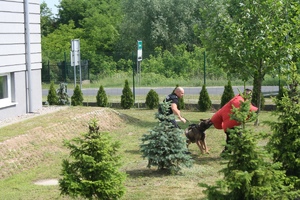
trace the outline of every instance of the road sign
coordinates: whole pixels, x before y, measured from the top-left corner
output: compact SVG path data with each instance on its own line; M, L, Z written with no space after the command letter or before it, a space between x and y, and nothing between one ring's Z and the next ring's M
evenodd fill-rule
M138 40L137 43L138 48L137 53L137 61L142 61L142 41Z
M71 49L72 47L71 56L71 66L79 66L80 64L80 43L79 39L75 39L71 40Z

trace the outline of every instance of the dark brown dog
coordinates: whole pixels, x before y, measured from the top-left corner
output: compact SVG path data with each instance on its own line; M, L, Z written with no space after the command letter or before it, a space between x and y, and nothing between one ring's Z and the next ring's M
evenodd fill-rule
M206 144L205 135L205 130L209 128L212 124L211 120L209 119L200 119L200 120L199 124L190 124L188 128L185 130L185 134L188 140L187 141L187 147L192 143L196 143L202 153L208 153L208 149Z

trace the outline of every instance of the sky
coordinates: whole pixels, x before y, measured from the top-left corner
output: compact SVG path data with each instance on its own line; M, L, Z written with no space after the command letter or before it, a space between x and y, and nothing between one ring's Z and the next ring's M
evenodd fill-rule
M54 6L59 4L59 0L40 0L40 4L41 3L44 1L51 10L54 15L57 14L57 8Z

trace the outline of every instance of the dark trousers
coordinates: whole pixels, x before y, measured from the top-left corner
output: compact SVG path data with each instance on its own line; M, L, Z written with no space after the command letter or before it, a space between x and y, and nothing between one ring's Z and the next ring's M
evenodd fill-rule
M225 147L223 151L227 151L228 149L227 145L228 145L231 139L230 137L230 133L226 131L225 133L226 135L226 143Z
M223 151L227 151L228 149L227 144L229 144L232 138L230 136L230 132L228 131L225 132L226 136L226 145ZM240 137L242 133L240 132L238 134Z
M166 121L171 122L174 128L177 128L182 129L180 127L177 123L175 119L173 120L168 120ZM163 121L163 119L158 119L161 121Z
M178 128L181 129L177 123L176 120L171 120L170 122L173 124L174 128Z

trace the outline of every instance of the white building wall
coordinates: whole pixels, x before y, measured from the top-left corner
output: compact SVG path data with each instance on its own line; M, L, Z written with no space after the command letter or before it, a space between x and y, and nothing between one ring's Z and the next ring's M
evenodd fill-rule
M30 41L30 59L31 61L29 69L31 68L31 88L29 88L30 84L28 84L28 69L29 63L26 63L26 43L25 30L26 26L25 19L25 0L0 0L0 76L9 74L10 78L11 89L10 94L10 103L5 102L0 99L0 120L7 118L24 114L30 112L29 105L32 105L31 112L35 112L42 107L41 68L42 68L41 61L41 44L40 21L40 9L39 0L28 0L29 4L29 19ZM32 95L29 95L30 91ZM32 99L28 98L32 96Z

